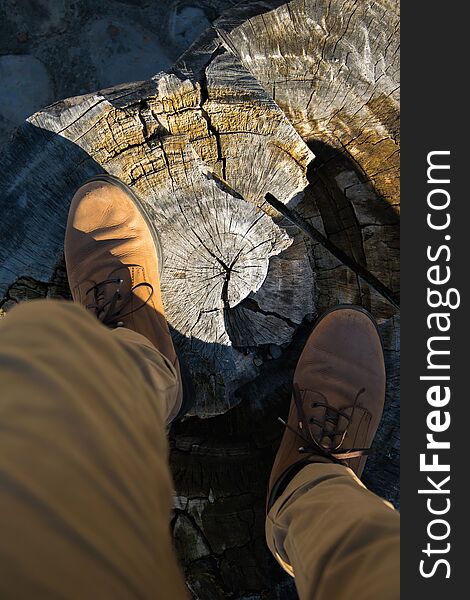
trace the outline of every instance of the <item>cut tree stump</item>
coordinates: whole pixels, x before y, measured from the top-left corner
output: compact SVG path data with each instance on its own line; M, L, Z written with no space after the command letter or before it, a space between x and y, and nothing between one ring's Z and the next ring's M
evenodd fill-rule
M287 414L293 369L316 316L337 302L361 304L375 315L383 337L388 378L386 408L376 442L377 451L368 461L364 482L376 492L398 504L399 409L398 404L399 315L398 153L398 5L393 1L313 0L241 2L219 20L181 58L168 73L160 73L151 79L61 101L32 116L18 131L0 159L2 216L0 227L0 315L19 301L39 297L70 298L63 259L63 236L69 204L76 189L91 176L107 171L129 184L145 204L160 233L164 256L162 293L175 342L192 375L196 401L191 417L171 427L171 465L175 482L174 539L192 596L200 599L295 597L293 584L272 559L264 543L264 510L267 478L282 430L276 418Z

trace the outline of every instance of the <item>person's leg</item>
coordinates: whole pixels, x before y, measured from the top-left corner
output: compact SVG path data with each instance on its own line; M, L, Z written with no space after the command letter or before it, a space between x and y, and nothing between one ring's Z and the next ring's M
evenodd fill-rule
M0 323L0 598L186 598L185 586L172 551L170 531L171 478L168 469L165 425L185 412L189 396L183 393L178 361L164 313L160 287L162 257L157 234L140 201L129 187L113 177L101 176L77 190L70 207L64 246L69 284L75 304L49 301L18 306Z
M172 422L179 414L181 407L179 400L181 384L179 373L174 364L164 355L144 336L127 328L121 327L110 331L114 338L122 343L129 353L134 354L137 361L141 366L153 387L155 397L158 397L158 406L164 416L164 421L166 425ZM159 393L161 382L162 359L171 372L174 378L173 386L164 393Z
M296 584L301 600L311 599L320 600L395 600L399 598L399 514L390 505L365 488L350 469L341 465L317 463L305 466L292 480L285 491L275 503L268 514L266 526L268 546L282 566L295 577Z
M356 307L337 307L319 320L308 340L295 371L293 397L286 427L270 478L266 527L267 543L274 556L285 570L294 576L301 600L393 600L399 598L399 514L393 507L367 490L359 480L382 414L385 389L385 373L382 348L375 323L368 313Z
M0 323L0 598L113 598L186 598L186 591L172 547L169 527L172 485L167 460L165 425L175 408L179 383L176 370L170 361L138 333L126 330L109 331L81 307L68 302L40 301L25 304L13 309Z

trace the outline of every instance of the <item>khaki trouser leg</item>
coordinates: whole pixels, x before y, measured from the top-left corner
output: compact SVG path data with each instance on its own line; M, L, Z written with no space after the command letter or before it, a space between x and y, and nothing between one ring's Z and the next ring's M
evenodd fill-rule
M283 567L294 576L300 600L395 600L399 598L399 514L391 505L367 490L350 469L341 465L316 463L307 466L298 473L272 507L266 520L266 535L269 548Z
M79 306L67 302L39 301L18 306L0 322L0 598L94 599L155 598L177 600L186 598L185 587L172 548L169 528L172 483L168 467L165 422L174 406L177 382L174 368L145 338L131 331L110 332Z

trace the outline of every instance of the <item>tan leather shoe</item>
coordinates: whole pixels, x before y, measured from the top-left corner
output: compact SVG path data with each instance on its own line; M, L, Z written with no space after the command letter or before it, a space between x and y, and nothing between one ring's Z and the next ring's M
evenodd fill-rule
M165 316L160 289L162 253L157 233L139 199L129 187L118 179L109 175L100 175L87 182L76 192L70 207L64 245L67 272L73 299L94 313L102 323L112 328L122 326L142 334L176 367L180 381L179 394L173 415L180 418L188 408L186 400L183 405L183 389L179 363Z
M271 473L268 492L268 510L286 487L290 480L306 465L312 462L336 462L348 465L357 475L361 475L383 411L386 379L382 345L375 321L369 313L360 307L349 305L340 305L325 313L317 322L305 346L297 365L293 382L293 396L286 428Z

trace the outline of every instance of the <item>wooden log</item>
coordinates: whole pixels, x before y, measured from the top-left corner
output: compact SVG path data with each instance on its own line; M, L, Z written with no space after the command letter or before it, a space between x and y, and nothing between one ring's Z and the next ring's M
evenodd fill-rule
M378 320L384 344L387 373L387 389L384 416L376 438L375 453L369 458L364 477L367 487L399 506L399 320L398 301L399 283L398 178L399 172L398 91L398 20L396 3L308 2L243 2L215 24L219 36L280 106L316 156L307 173L309 184L299 202L286 204L284 214L297 225L316 276L316 308L320 311L339 302L353 302L369 308ZM232 512L231 498L239 498L240 523L232 526L237 531L248 520L254 523L251 541L231 537L232 550L212 550L211 557L185 562L187 577L195 597L210 597L203 584L207 583L217 599L231 595L249 598L245 583L251 574L251 588L259 591L254 597L297 597L289 581L280 577L266 555L257 553L256 542L264 537L264 492L274 453L262 453L270 439L274 449L281 433L274 421L278 414L285 416L290 398L290 379L308 330L300 326L293 341L278 360L264 357L263 374L241 388L242 403L235 409L211 422L212 430L188 421L172 430L172 466L185 511L193 512L192 503L197 503L197 515ZM194 64L205 52L210 34L183 57L182 64ZM210 545L214 530L201 518L193 523ZM378 65L375 79L364 80L361 70L373 61ZM245 514L244 494L248 490L254 495L251 504L254 516ZM216 538L216 544L227 540L227 535ZM249 467L254 460L257 466L253 474ZM233 569L236 581L226 575ZM247 568L246 555L254 562ZM212 52L217 44L212 37Z
M307 185L306 168L314 156L266 92L228 51L212 52L202 71L184 79L174 73L157 75L153 80L58 103L33 116L20 130L8 150L1 167L8 175L1 181L3 202L12 207L2 222L2 259L7 261L1 271L0 290L3 294L19 275L47 283L60 260L67 208L76 187L94 173L106 170L127 182L141 197L160 231L164 255L162 290L169 321L180 351L186 357L196 390L194 414L206 418L224 412L238 402L236 392L240 385L253 378L259 371L258 347L271 344L285 345L290 342L298 324L315 314L313 273L307 257L295 248L288 250L296 236L292 226L272 221L277 214L265 201L266 192L274 190L284 204L297 197ZM298 307L291 316L287 311L291 304ZM280 255L276 261L269 272L272 257Z
M217 31L227 45L276 101L318 158L308 178L311 184L299 209L303 217L325 233L329 240L388 288L395 302L398 298L399 230L398 226L399 192L399 4L389 0L369 1L293 0L289 2L243 2L216 22ZM380 301L377 306L367 287L358 281L353 295L364 298L374 312L382 313L385 308ZM328 297L344 297L344 292L335 285L336 279L343 280L340 268L336 278L330 276L326 284ZM318 260L330 260L329 256L319 246L316 253Z

